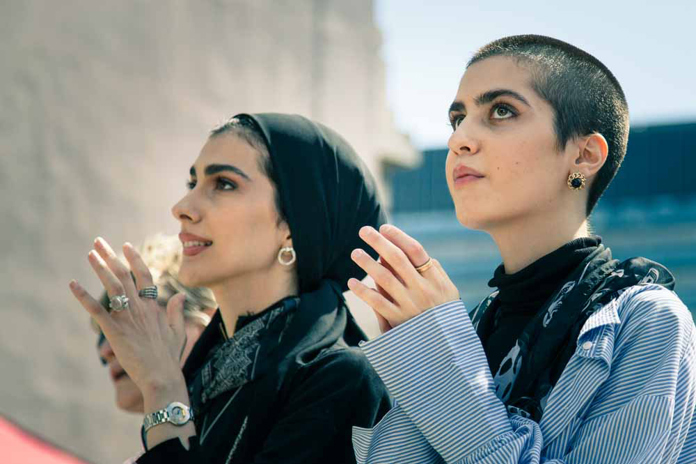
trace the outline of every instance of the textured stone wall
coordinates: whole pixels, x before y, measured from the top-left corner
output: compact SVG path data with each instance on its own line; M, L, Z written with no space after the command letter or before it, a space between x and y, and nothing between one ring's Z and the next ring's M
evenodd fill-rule
M334 127L351 141L376 173L380 173L380 160L411 164L418 157L405 138L395 132L385 100L383 66L371 0L230 0L93 2L88 0L4 0L0 9L0 302L0 411L27 427L94 462L120 462L139 449L138 429L141 418L116 411L108 373L97 363L94 334L90 330L85 312L74 303L66 284L76 277L96 292L99 287L85 259L93 237L101 234L115 245L160 231L175 233L179 229L168 209L183 193L187 171L212 125L237 112L274 111L302 113Z

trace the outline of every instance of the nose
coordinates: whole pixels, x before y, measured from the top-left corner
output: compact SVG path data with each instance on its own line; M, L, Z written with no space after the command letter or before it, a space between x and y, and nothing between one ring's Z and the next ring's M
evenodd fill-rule
M101 334L98 344L98 352L100 360L104 365L108 364L115 356L113 351L108 341Z
M184 224L186 222L193 223L200 221L200 215L195 205L193 195L194 191L191 191L172 207L172 213L175 218Z
M457 155L472 155L478 153L480 149L480 140L475 134L474 122L469 122L470 118L465 118L457 127L448 140L448 148Z

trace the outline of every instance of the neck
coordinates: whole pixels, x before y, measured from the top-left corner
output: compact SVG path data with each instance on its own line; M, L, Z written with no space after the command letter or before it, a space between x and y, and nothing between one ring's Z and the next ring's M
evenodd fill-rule
M506 274L514 274L546 255L575 239L589 236L587 220L583 215L570 216L561 214L547 214L539 216L527 216L518 221L498 227L489 231L501 254Z
M237 276L215 285L209 285L219 306L219 310L228 336L232 337L239 317L259 313L274 303L284 298L298 293L297 286L292 278L291 273L285 272L281 274L271 276L267 272L258 274Z

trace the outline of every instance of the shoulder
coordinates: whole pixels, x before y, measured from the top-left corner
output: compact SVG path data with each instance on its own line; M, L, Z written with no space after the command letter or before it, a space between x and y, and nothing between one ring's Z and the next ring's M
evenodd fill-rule
M676 343L683 349L695 343L696 332L692 314L675 293L661 286L653 284L631 286L627 289L611 303L616 304L616 310L621 321L623 339L639 333L649 334L656 339L662 338Z
M330 413L336 420L347 417L354 417L357 425L370 426L391 407L391 400L385 385L373 369L361 351L352 347L336 347L324 350L315 358L299 367L287 381L284 389L291 402L303 404L303 408L308 408Z
M319 355L310 362L301 366L300 370L302 376L320 376L329 382L345 382L348 378L353 385L358 385L362 382L376 380L380 382L377 375L364 354L360 349L353 347L339 346L335 346L331 348L323 350Z
M383 382L374 370L361 350L353 347L338 346L323 350L317 357L306 363L302 363L293 374L288 385L292 391L309 391L324 392L323 395L329 394L345 398L360 396L360 402L379 403L389 396Z
M687 327L694 325L692 315L676 293L662 286L653 284L631 286L614 300L620 317L643 320L648 319L668 320Z

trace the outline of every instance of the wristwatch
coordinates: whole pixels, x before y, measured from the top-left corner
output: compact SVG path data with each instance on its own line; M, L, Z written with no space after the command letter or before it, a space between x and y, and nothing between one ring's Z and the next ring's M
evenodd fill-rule
M167 407L145 415L141 429L141 438L146 451L147 449L145 437L148 430L156 426L167 422L177 426L182 426L194 419L193 418L193 412L190 407L180 402L172 402L167 405Z

